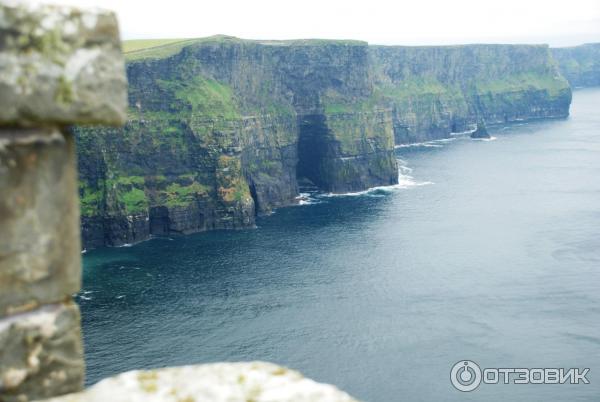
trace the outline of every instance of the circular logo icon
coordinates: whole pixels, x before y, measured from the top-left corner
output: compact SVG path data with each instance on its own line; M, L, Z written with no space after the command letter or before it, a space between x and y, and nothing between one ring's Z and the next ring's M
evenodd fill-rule
M461 360L452 367L450 377L452 385L458 390L462 392L469 392L475 390L480 385L482 378L482 373L480 367L475 362L468 360Z

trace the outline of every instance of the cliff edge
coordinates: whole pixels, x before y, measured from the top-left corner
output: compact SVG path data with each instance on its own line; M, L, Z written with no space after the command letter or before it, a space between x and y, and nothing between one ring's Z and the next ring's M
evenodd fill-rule
M394 145L448 137L453 133L473 128L479 115L489 124L567 116L571 99L569 84L561 75L546 45L475 45L436 47L397 47L369 46L366 42L326 40L254 41L222 36L201 39L137 41L125 44L129 85L128 122L124 128L76 129L78 143L84 248L137 242L157 235L254 226L255 215L296 202L299 182L309 182L325 192L344 193L397 183L398 173Z

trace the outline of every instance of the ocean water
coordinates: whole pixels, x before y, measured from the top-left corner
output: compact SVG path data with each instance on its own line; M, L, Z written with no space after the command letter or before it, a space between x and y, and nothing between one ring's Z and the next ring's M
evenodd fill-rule
M76 297L81 306L89 384L124 370L219 361L266 360L289 366L316 380L331 383L365 401L507 401L598 401L600 392L600 89L576 90L570 118L491 129L494 141L476 141L463 137L396 149L402 172L400 185L346 196L307 193L301 205L280 209L273 215L259 218L255 230L202 233L185 237L155 239L130 247L95 250L84 254L84 290ZM458 392L450 383L450 368L463 358L473 360L483 368L589 368L589 384L556 385L483 384L471 393Z

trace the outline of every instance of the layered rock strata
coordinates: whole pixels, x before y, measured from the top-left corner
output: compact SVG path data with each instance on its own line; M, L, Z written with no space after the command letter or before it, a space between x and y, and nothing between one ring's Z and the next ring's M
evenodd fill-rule
M202 39L184 40L128 52L129 105L128 122L124 129L77 129L84 248L132 243L157 235L253 226L255 215L296 202L299 180L311 183L326 192L360 191L370 187L397 183L397 166L393 151L394 145L442 138L473 128L479 116L491 124L568 115L571 93L567 82L559 73L547 46L485 45L441 47L371 47L359 41L251 41L221 36Z

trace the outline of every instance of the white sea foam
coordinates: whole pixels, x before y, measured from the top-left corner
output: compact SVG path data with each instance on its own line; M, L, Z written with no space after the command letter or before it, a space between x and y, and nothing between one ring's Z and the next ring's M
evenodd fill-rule
M421 186L434 184L433 182L429 181L419 181L415 180L412 176L408 175L400 175L398 180L400 180L398 184L391 187L396 187L401 189Z
M405 174L412 173L413 169L407 166L401 165L399 165L399 170L401 174Z
M362 196L364 195L372 197L380 197L386 194L392 193L399 190L422 186L434 184L432 181L421 181L415 180L413 176L406 173L413 170L405 165L403 160L398 160L399 164L399 168L398 183L393 185L373 187L363 191L342 193L327 193L319 195L321 197L345 197Z
M471 134L477 130L476 125L475 127L462 132L451 132L450 135L454 137L467 136Z
M312 198L309 199L301 199L299 200L297 205L301 206L308 205L312 205L321 203L322 202Z
M406 175L401 175L398 180L398 184L386 186L381 186L373 187L363 191L342 193L326 193L319 196L324 197L350 197L361 196L380 197L386 194L389 194L399 190L420 186L435 184L429 181L416 181L413 177Z
M301 206L308 205L312 205L322 203L322 201L317 198L319 192L313 191L310 192L303 192L299 194L296 198L298 201L297 205Z
M431 142L436 143L446 143L455 141L458 138L452 137L448 138L444 138L436 140L431 141Z
M404 144L400 144L395 146L396 149L401 148L411 148L415 147L434 148L439 148L443 147L443 144L457 140L454 136L449 138L445 138L439 139L423 142Z
M471 140L480 141L488 142L497 140L497 137L492 136L489 138L474 138Z
M420 147L429 148L440 148L444 146L442 144L438 144L432 141L428 141L430 142L425 142L415 143L405 144L395 145L395 149L406 148Z

